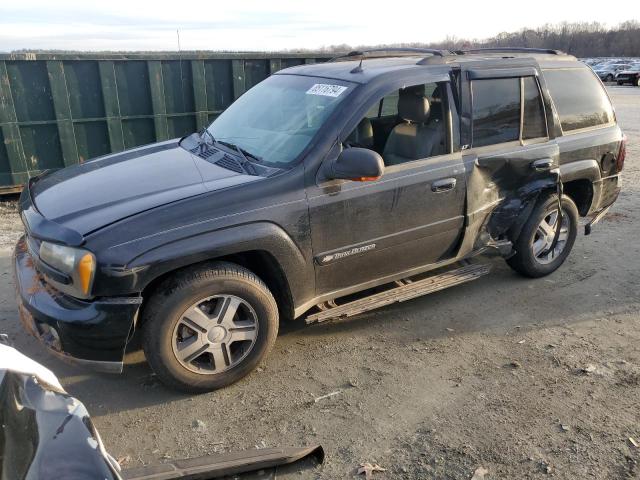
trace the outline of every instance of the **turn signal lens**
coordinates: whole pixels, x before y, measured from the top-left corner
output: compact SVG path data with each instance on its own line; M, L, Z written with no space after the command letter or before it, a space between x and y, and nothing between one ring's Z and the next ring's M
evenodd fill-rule
M80 260L78 263L78 271L81 289L84 294L88 294L90 289L95 269L95 260L94 256L90 253L86 253Z

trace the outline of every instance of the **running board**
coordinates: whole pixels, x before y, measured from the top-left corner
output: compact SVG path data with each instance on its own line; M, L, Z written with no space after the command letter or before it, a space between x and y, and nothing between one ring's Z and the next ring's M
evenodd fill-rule
M401 302L474 280L489 273L491 268L488 264L471 264L463 267L451 270L415 281L405 279L395 282L398 286L391 289L340 305L330 307L309 315L305 320L307 324L325 321L331 319L351 317L358 314L394 303Z

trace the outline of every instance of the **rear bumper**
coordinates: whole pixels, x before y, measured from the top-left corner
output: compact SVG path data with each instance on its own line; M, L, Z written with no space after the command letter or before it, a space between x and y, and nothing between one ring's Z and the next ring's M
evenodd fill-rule
M124 352L141 302L141 297L121 297L97 299L93 301L79 300L56 291L46 284L33 266L33 260L26 247L24 236L16 246L14 254L14 270L18 307L21 320L26 330L37 338L55 355L71 363L89 366L96 370L118 373L122 372Z

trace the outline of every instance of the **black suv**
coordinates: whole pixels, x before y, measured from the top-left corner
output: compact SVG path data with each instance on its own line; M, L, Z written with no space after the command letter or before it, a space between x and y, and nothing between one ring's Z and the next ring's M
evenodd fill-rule
M521 274L535 278L551 273L565 261L577 236L579 216L590 217L586 233L618 196L626 144L605 89L593 71L570 56L551 50L502 49L452 52L417 50L355 52L327 63L299 66L278 72L244 94L202 132L100 158L31 179L19 202L26 235L17 244L15 258L19 306L24 325L55 352L69 360L121 372L125 347L136 331L141 331L143 347L150 365L164 383L188 391L205 391L228 385L252 371L274 344L280 321L305 317L308 322L348 316L471 280L488 272L488 266L470 260L481 253L499 254Z

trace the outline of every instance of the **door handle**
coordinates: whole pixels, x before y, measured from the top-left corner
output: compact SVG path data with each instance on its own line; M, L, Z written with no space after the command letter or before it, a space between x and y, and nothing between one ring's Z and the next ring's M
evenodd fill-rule
M431 184L431 190L436 193L444 192L451 190L456 187L457 180L454 178L448 178L444 179L438 180Z
M535 171L540 172L547 171L551 169L553 165L553 160L549 158L542 158L544 159L539 159L532 162L531 166Z

